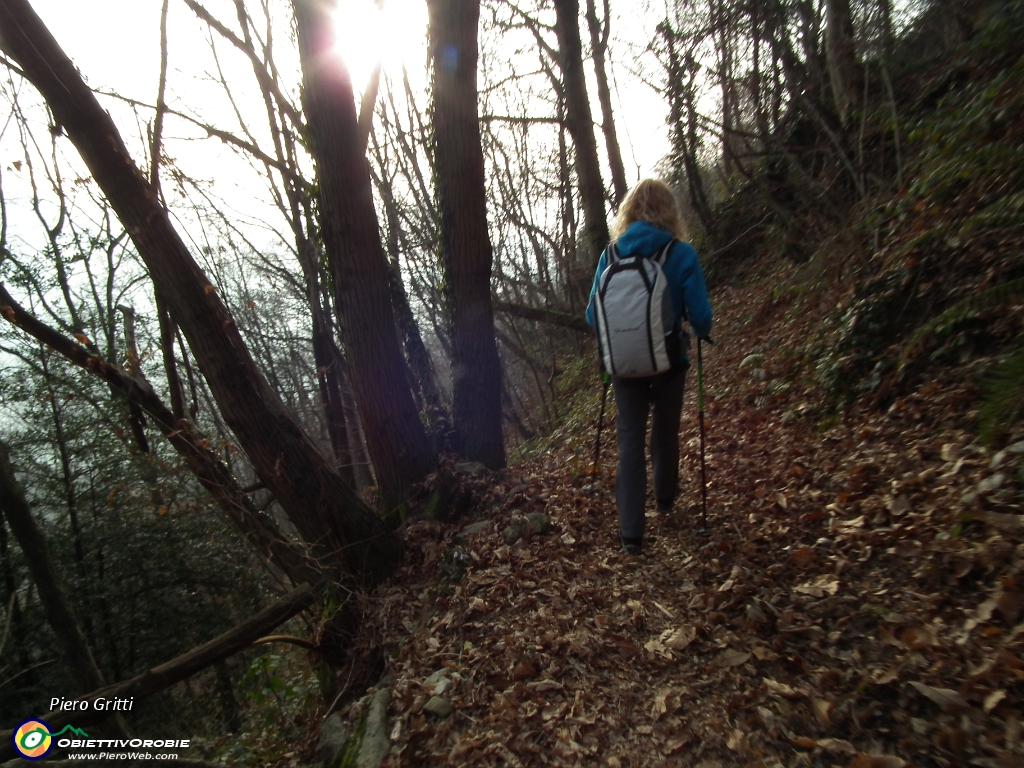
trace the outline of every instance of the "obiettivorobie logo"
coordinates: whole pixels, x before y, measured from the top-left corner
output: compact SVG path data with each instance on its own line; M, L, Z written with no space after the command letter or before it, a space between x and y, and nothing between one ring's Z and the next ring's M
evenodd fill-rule
M181 749L190 748L190 739L92 739L84 731L69 724L57 733L51 732L50 727L46 722L37 718L31 718L21 723L12 734L12 743L17 755L27 760L38 760L46 757L55 746L62 749L147 749L152 748ZM111 753L103 752L88 758L153 759L153 753ZM162 759L178 757L173 752L154 756ZM75 738L63 737L70 732Z
M19 756L28 760L39 760L46 756L53 747L55 739L69 731L77 736L88 738L88 733L67 724L59 733L51 733L49 725L44 721L35 718L24 721L16 728L12 735L13 747Z

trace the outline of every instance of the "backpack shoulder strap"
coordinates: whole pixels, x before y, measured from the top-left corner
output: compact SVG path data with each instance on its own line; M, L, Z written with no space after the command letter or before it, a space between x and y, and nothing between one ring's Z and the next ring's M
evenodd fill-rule
M663 267L667 260L669 255L677 240L674 238L664 245L651 259Z
M609 266L620 259L616 243L610 242L606 249L607 258L606 261L606 266Z

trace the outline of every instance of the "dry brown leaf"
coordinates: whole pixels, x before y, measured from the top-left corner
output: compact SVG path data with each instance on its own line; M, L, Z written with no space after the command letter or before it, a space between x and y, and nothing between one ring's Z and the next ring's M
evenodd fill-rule
M715 658L714 663L719 666L726 667L732 667L741 665L747 662L751 657L751 653L736 650L730 648L723 651Z
M746 736L742 731L735 729L727 740L726 745L730 750L742 753L749 751L749 744Z
M664 687L659 690L656 695L652 712L652 716L657 720L668 712L669 701L672 696L672 690L668 687Z
M968 705L967 701L956 691L952 689L935 687L914 681L909 684L917 690L917 691L944 709L950 710L966 708Z
M930 647L936 644L936 639L933 633L926 627L910 628L902 634L900 639L905 647L910 650L915 651Z
M807 737L801 736L788 739L794 746L801 749L810 750L816 749L818 747L818 743L814 739Z
M767 621L767 617L757 604L752 602L747 605L746 613L748 618L751 621L755 623L763 623Z
M858 753L850 763L849 768L903 768L908 765L906 761L896 756L890 755L871 755L863 753Z
M534 677L538 672L535 667L529 659L523 659L514 668L511 675L512 680L520 681Z
M886 498L886 507L893 516L901 516L907 513L911 507L910 503L906 496L902 495L895 496Z
M653 654L665 656L671 658L669 651L665 644L658 639L650 639L644 646L645 650Z
M549 722L554 719L561 717L567 708L567 704L563 701L558 703L549 705L543 708L541 712L542 720L545 722Z
M899 675L899 666L894 666L887 669L877 668L871 674L871 679L874 684L879 685L886 685L897 679Z
M981 623L989 621L998 604L998 598L993 597L986 600L978 606L974 613L966 621L964 627L964 632L968 633ZM962 645L967 640L966 635L959 641Z
M667 647L677 651L681 651L688 647L696 637L696 628L692 626L681 627L670 632L664 642Z
M809 566L817 560L817 553L812 549L808 547L801 547L790 554L790 562L798 567L804 568Z
M1005 589L997 597L997 608L1009 623L1015 622L1019 616L1024 605L1024 593L1014 590Z
M828 728L832 726L830 718L830 714L832 707L831 703L823 699L817 698L813 698L811 702L813 711L818 722L823 728Z
M899 648L903 648L904 646L902 642L894 636L890 629L885 624L879 624L879 635L883 643Z
M856 755L858 750L848 741L842 739L828 738L824 738L817 741L818 745L828 753L834 755Z
M955 461L963 455L962 447L958 444L954 443L948 443L941 446L940 456L943 461L948 462Z
M662 751L667 756L674 754L680 750L690 742L690 737L688 736L670 738L666 743Z
M838 592L839 586L839 581L837 577L832 574L821 574L808 582L796 587L792 591L818 598L823 597L826 593L830 595L834 595Z
M565 688L561 682L554 680L541 680L527 683L527 688L532 691L539 693L544 693L552 691L560 691Z
M625 658L629 658L635 655L638 651L637 647L629 640L623 638L615 641L616 650Z
M766 687L772 692L785 698L792 699L807 697L809 694L806 690L794 687L781 683L769 678L764 678L763 680Z
M985 698L983 706L984 712L989 713L1006 697L1006 690L997 690L992 692Z
M466 613L467 617L471 613L475 611L482 613L486 613L488 609L486 601L478 597L473 597L468 605Z

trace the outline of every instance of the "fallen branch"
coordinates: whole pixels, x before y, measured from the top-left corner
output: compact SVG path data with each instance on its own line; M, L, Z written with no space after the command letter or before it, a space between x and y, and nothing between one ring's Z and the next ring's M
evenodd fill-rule
M584 319L558 311L494 300L493 305L495 311L526 319L544 322L588 334L594 332Z

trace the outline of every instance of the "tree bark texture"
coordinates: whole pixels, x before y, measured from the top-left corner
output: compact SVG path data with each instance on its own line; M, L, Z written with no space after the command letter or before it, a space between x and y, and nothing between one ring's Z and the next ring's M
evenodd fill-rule
M45 538L32 516L23 491L16 479L6 445L0 439L0 509L23 552L30 572L36 584L47 619L65 654L72 674L83 692L104 686L104 680L72 609Z
M450 321L453 392L453 421L459 453L494 470L506 466L501 419L501 371L495 338L490 286L493 255L487 224L485 173L478 117L477 79L479 0L428 0L430 49L433 66L433 122L436 183L441 235L440 239Z
M256 615L206 643L131 679L98 689L77 698L91 702L101 698L144 698L159 692L184 679L254 644L264 635L315 603L318 595L308 584L302 584ZM109 710L95 710L91 705L88 709L72 711L55 710L41 716L52 729L57 730L72 721L79 727L102 721L112 714ZM0 763L15 757L9 732L0 733Z
M333 25L330 14L334 1L293 0L304 83L302 98L320 186L321 231L333 281L333 287L354 392L378 484L382 509L392 509L403 503L411 486L433 469L435 459L406 380L406 364L399 344L365 148L360 132L349 73L335 51Z
M584 225L592 265L596 266L600 254L610 241L606 217L605 198L593 120L585 79L579 23L579 11L578 0L554 0L556 15L556 30L559 46L559 63L562 74L564 97L566 105L566 124L575 146L575 162L584 214Z
M860 84L859 86L860 64L857 57L849 0L826 0L826 28L825 32L826 58L831 88L837 112L843 125L847 123L852 110L856 108L859 102Z
M606 64L606 55L610 25L609 1L604 0L604 23L603 28L597 16L596 0L587 0L586 14L590 35L599 101L602 114L602 126L611 173L613 192L613 206L616 210L629 190L613 117L613 111Z
M263 378L227 309L173 227L152 188L130 156L114 124L26 0L0 1L0 45L47 100L56 123L66 131L131 237L176 323L185 335L225 419L260 476L306 539L326 558L370 583L386 578L401 556L401 543L340 478Z

